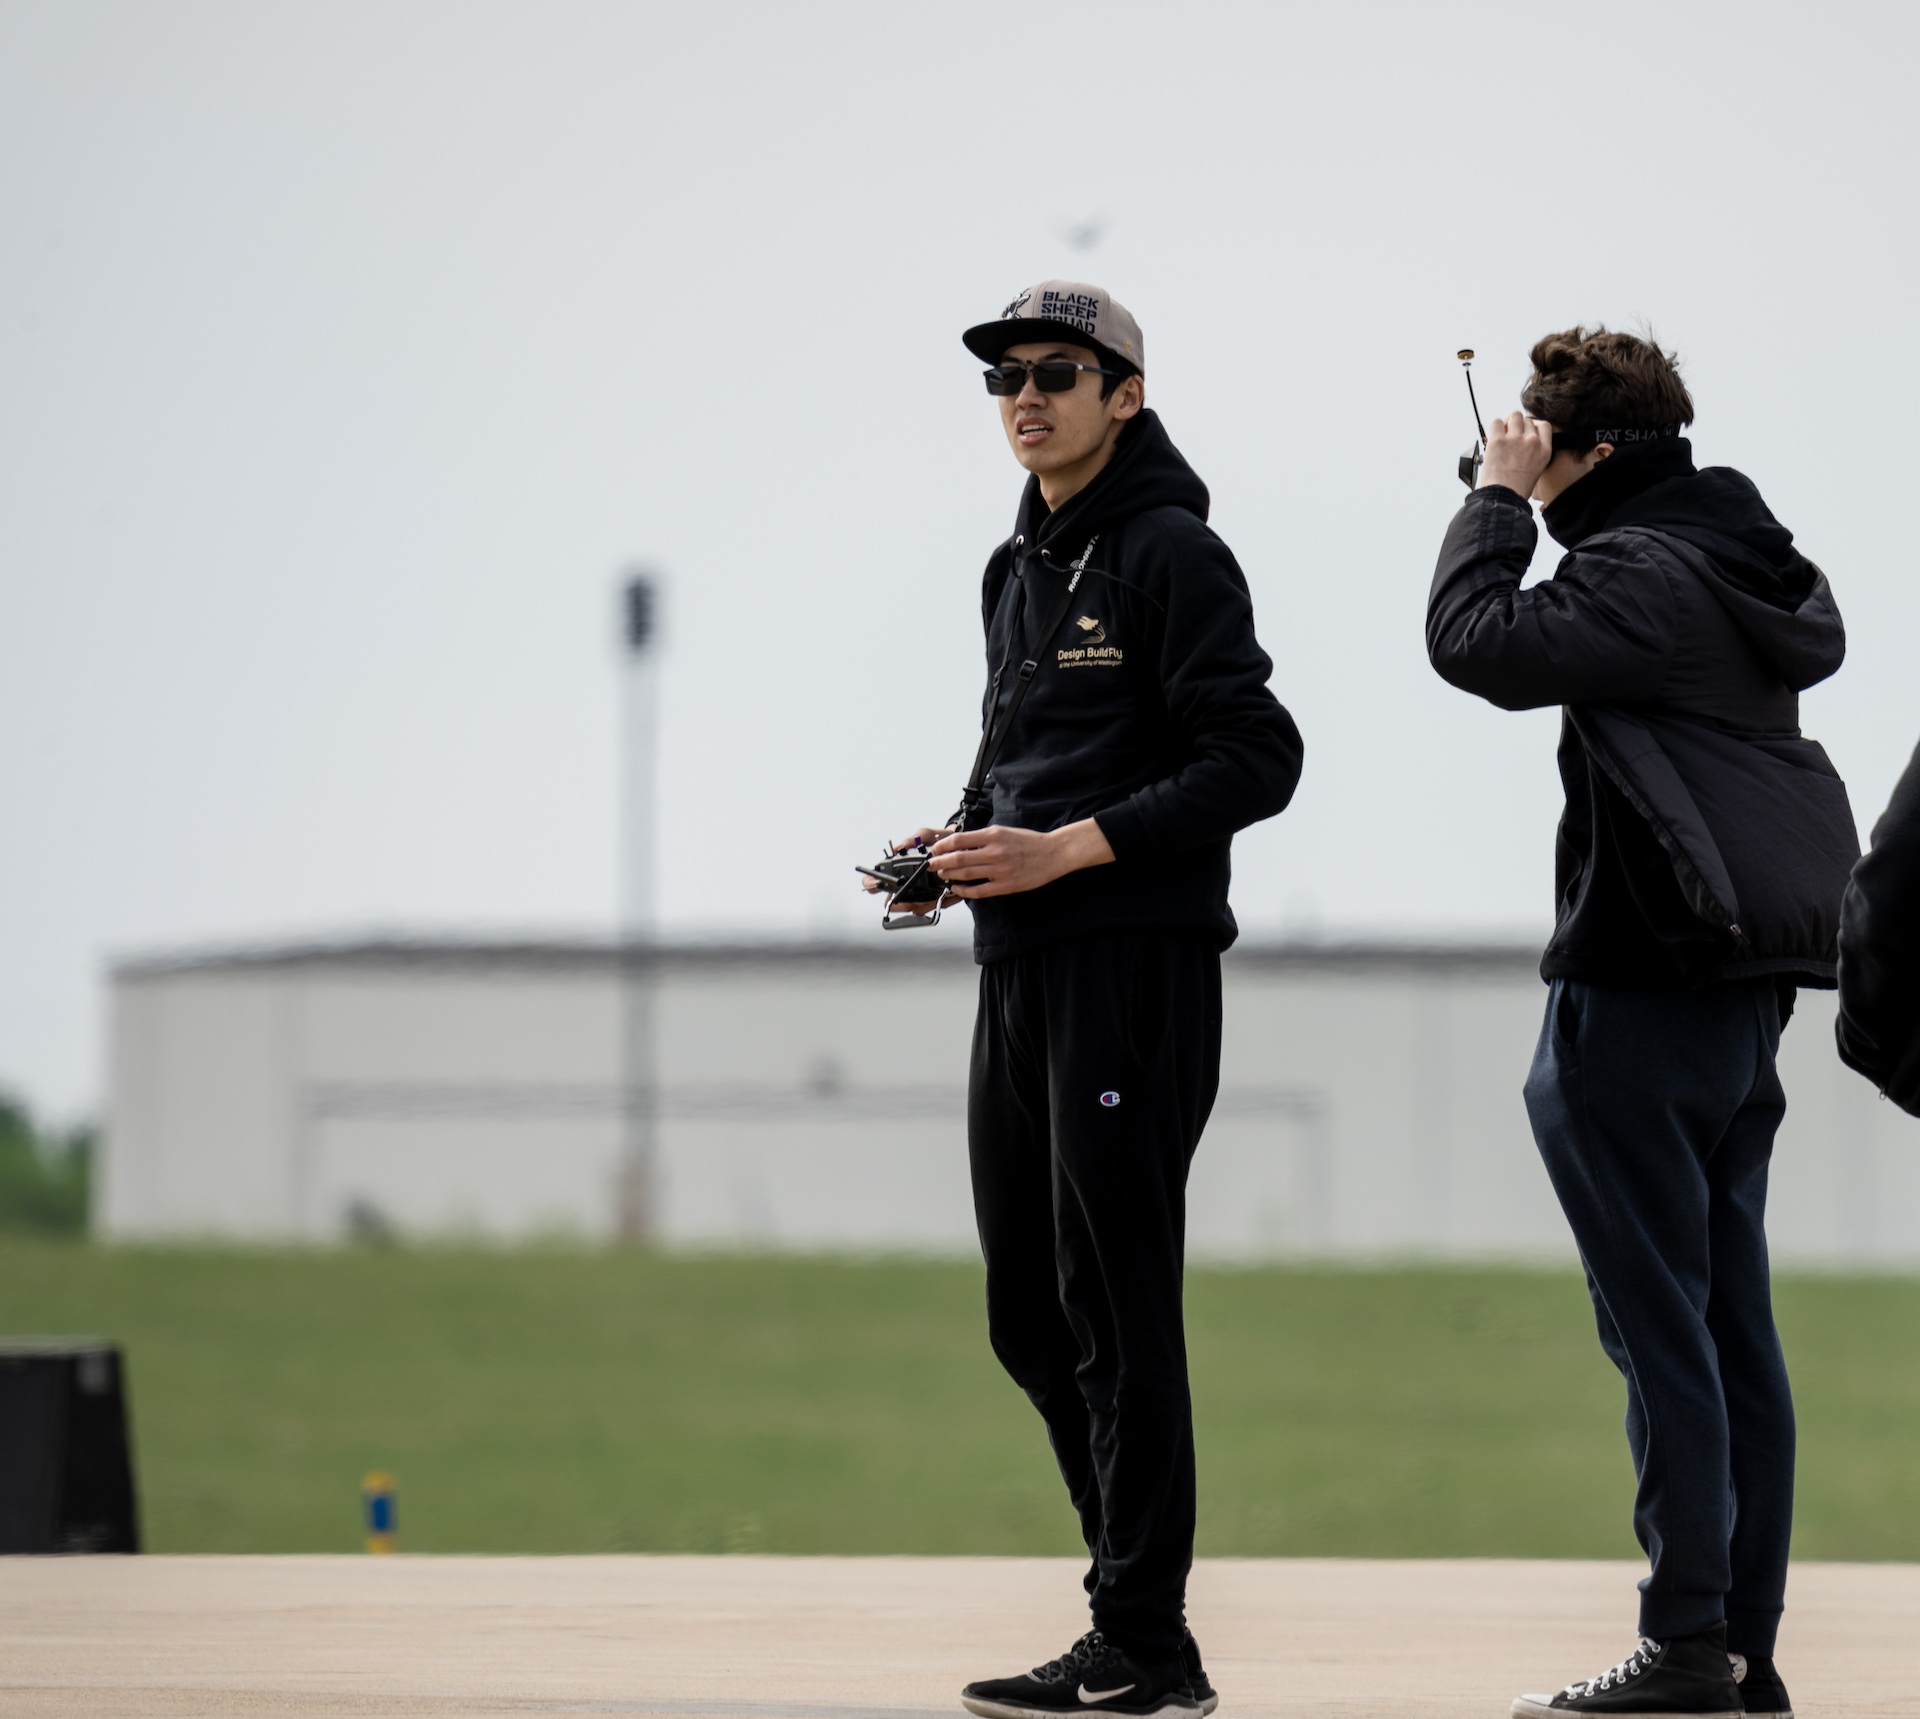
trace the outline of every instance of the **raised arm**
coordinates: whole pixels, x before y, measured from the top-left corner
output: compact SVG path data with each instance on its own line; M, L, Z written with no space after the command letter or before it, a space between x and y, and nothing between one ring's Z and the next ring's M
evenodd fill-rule
M1538 538L1529 504L1511 488L1493 487L1474 491L1448 527L1430 592L1425 633L1430 661L1445 680L1506 710L1595 702L1625 702L1657 696L1673 652L1676 606L1665 574L1634 536L1619 534L1564 558L1552 579L1521 589Z

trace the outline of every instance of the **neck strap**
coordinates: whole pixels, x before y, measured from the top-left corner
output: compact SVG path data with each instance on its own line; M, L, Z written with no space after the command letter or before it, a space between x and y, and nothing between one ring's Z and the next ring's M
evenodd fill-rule
M976 802L984 792L986 779L1036 675L1047 646L1063 622L1099 537L1097 533L1070 568L1066 584L1037 638L1034 648L1038 655L1021 662L1014 687L1004 712L999 712L999 692L1017 641L1017 619L1000 666L995 672L990 688L987 718L966 787L962 810Z

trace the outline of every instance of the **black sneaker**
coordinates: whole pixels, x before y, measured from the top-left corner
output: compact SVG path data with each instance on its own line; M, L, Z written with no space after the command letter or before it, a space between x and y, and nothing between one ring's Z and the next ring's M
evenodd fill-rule
M1203 1716L1210 1716L1219 1705L1219 1698L1204 1670L1199 1649L1192 1633L1188 1631L1182 1643L1182 1658L1189 1688Z
M1081 1637L1065 1655L1020 1677L973 1682L962 1690L962 1706L983 1719L1055 1719L1060 1714L1111 1715L1118 1719L1151 1719L1162 1714L1171 1719L1199 1719L1200 1707L1189 1687L1183 1663L1178 1658L1157 1673L1147 1670L1095 1631Z
M1793 1712L1787 1692L1771 1657L1729 1654L1733 1675L1747 1713L1768 1715L1770 1719L1793 1719Z
M1725 1646L1725 1622L1699 1633L1662 1642L1644 1638L1630 1658L1590 1679L1569 1685L1557 1695L1522 1695L1511 1706L1512 1719L1554 1719L1563 1714L1607 1715L1611 1719L1638 1719L1645 1716L1739 1714L1743 1702Z

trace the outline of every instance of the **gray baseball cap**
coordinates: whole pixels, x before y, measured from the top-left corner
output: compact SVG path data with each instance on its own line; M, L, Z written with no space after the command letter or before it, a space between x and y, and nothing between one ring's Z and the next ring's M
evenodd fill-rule
M1010 346L1055 337L1064 337L1074 344L1098 346L1144 371L1143 337L1136 319L1103 288L1089 283L1050 279L1029 287L1015 297L996 319L970 328L961 336L968 350L987 364L997 364Z

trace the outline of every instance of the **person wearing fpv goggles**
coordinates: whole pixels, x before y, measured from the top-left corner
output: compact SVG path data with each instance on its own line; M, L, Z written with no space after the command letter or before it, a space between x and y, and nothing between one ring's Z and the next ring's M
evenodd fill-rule
M1846 639L1828 582L1739 471L1695 467L1686 436L1694 406L1671 355L1633 334L1578 327L1539 340L1519 411L1491 424L1481 481L1448 528L1431 586L1425 627L1432 665L1445 680L1506 710L1563 707L1559 766L1566 798L1556 844L1556 925L1540 966L1550 994L1524 1097L1539 1150L1584 1262L1602 1346L1626 1379L1628 1437L1638 1482L1633 1525L1651 1564L1639 1601L1639 1647L1617 1666L1553 1692L1518 1697L1515 1719L1577 1715L1792 1714L1772 1653L1785 1594L1794 1477L1794 1412L1771 1308L1764 1216L1772 1145L1786 1106L1775 1058L1797 985L1833 988L1841 898L1858 846L1846 790L1820 746L1800 734L1798 694L1840 668ZM1550 579L1522 587L1538 537L1529 498L1565 554Z

